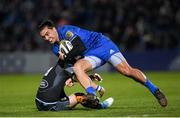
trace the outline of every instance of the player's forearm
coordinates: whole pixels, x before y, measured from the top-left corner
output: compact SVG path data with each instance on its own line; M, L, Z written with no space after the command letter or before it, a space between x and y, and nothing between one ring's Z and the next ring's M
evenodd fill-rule
M74 38L72 42L71 42L73 46L73 49L67 54L65 59L76 58L78 58L76 57L82 55L82 54L86 49L86 48L83 43L81 39L77 36L78 37Z

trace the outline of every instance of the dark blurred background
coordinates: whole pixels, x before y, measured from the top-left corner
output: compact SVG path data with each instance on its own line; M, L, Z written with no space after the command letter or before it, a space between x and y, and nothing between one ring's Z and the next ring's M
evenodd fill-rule
M180 0L1 0L0 9L0 25L1 29L0 38L0 51L5 51L9 52L16 51L25 51L48 50L47 45L43 45L43 41L39 41L39 35L38 37L36 28L38 23L44 19L49 18L56 22L58 24L71 24L97 31L109 36L122 50L132 51L141 51L159 49L173 49L180 48L179 42L180 26Z
M174 55L179 57L180 43L180 0L1 0L0 3L0 47L0 52L5 52L9 53L16 52L23 52L50 51L50 46L41 40L37 32L37 27L38 23L44 19L52 19L55 23L60 25L67 24L76 25L90 30L94 30L102 33L110 37L119 47L122 52L138 52L134 54L152 51L156 51L157 55L161 54L162 51L171 51L164 54L174 53L174 49L176 51Z

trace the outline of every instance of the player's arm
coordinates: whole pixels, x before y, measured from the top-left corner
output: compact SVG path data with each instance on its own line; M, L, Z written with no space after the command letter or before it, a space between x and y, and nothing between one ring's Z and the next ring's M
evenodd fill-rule
M72 87L74 85L74 81L70 78L66 80L65 85L68 87Z
M75 36L75 37L71 42L71 43L73 46L72 50L67 54L65 60L75 58L79 58L76 56L81 56L82 54L86 49L86 48L79 36Z
M58 63L63 69L65 65L65 61L60 58L59 49L59 43L54 43L52 46L52 50L55 55L59 58Z
M86 48L79 36L75 35L77 36L74 36L71 42L72 46L72 49L69 49L70 45L68 48L68 43L65 43L67 44L62 46L61 44L62 47L60 47L60 59L62 59L66 61L66 62L68 61L77 60L82 57L82 53L86 50Z

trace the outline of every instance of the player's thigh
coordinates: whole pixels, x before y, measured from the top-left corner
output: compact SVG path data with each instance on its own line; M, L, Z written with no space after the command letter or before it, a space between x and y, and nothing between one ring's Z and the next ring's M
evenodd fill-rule
M111 56L108 60L108 62L114 66L115 67L116 67L123 62L126 62L126 60L124 56L123 56L121 52L118 52L112 55Z
M80 68L87 72L88 71L92 70L93 69L97 68L105 63L103 60L95 56L85 56L84 58L77 61L74 66L75 69L79 69Z
M100 58L96 56L85 56L84 60L88 61L91 66L90 70L91 69L95 69L101 66L106 62L104 61Z
M74 69L73 67L74 72L81 71L81 70L86 71L88 71L92 69L92 67L91 63L87 60L83 58L83 59L78 60L74 65Z
M132 68L130 66L124 57L121 52L117 52L119 53L116 53L110 57L111 58L107 61L110 63L114 66L117 70L118 71L121 73L129 72L128 71Z

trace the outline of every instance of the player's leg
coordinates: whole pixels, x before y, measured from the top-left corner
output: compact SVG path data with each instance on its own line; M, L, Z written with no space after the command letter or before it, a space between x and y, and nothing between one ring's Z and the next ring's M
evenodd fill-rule
M100 75L96 73L92 75L89 75L89 80L91 84L91 85L99 94L101 98L104 94L105 92L105 91L104 87L101 86L96 84L96 83L90 81L94 81L96 78L96 81L102 81L102 79ZM74 74L73 77L66 80L65 84L67 87L71 87L75 84L73 83L78 81L76 77L75 76Z
M124 75L129 77L142 84L150 90L152 94L156 97L161 106L165 107L166 105L167 107L167 102L166 98L162 92L148 79L146 77L143 73L143 72L138 69L134 68L131 67L127 62L123 56L120 52L118 48L113 42L110 41L103 44L102 45L99 49L100 50L105 50L103 54L103 51L100 53L97 54L101 54L101 58L111 63L117 70L119 72ZM107 40L107 37L103 37L106 38ZM109 46L106 46L107 45Z
M144 84L146 81L146 76L138 69L137 68L133 68L128 64L126 60L122 60L117 62L120 64L115 65L117 64L113 64L114 66L117 70L119 72L124 75L134 79L136 81L142 84ZM121 53L117 54L111 57L111 58L118 58L117 55L121 55L119 54ZM116 62L115 59L114 60L112 63L114 62L115 63ZM115 56L117 57L114 57Z
M96 95L95 90L91 85L91 83L87 74L86 73L87 71L92 69L92 66L90 62L86 60L82 59L78 60L74 65L74 68L73 69L75 74L81 85L85 88L87 93Z
M74 108L78 103L82 103L83 100L85 100L85 97L81 96L83 95L79 93L76 95L77 94L73 94L68 97L66 97L65 95L64 100L60 100L55 102L45 102L41 100L36 98L36 107L37 105L38 110L43 111L55 111L68 110Z
M69 102L70 102L69 106L70 108L74 108L77 104L82 103L86 100L86 98L84 93L74 93L76 94L71 94L69 97Z
M96 84L97 83L91 82L91 86L99 93L100 97L102 97L104 95L105 91L104 87L101 86Z
M143 72L136 68L131 67L127 62L121 53L120 52L115 54L110 57L109 61L117 70L117 71L126 76L129 77L142 84L149 89L152 94L156 97L161 106L165 107L166 105L167 107L167 100L164 94L145 76Z
M101 76L99 74L96 73L88 75L88 79L91 87L93 87L99 94L101 98L104 94L105 92L105 90L102 86L98 85L97 84L93 82L95 80L101 82L103 80ZM68 87L74 86L73 85L73 83L78 81L78 80L75 74L71 77L71 78L66 80L66 82L65 82ZM67 67L69 68L64 69L70 73L74 73L73 68L71 67ZM95 61L93 59L97 57L91 57L91 60L86 58L90 58L88 57L83 58L85 59L92 63L92 61ZM94 65L93 63L92 65Z
M99 58L92 56L85 56L85 58L79 60L74 64L74 68L73 69L75 74L81 85L85 88L87 93L92 94L96 95L95 94L95 88L97 88L97 85L96 87L92 87L95 85L91 83L93 83L92 80L90 80L87 74L86 73L86 72L91 70L100 65L102 62Z
M104 95L105 91L104 87L101 86L96 84L97 83L91 82L91 86L99 93L100 97L102 97ZM95 80L99 82L102 82L103 79L102 78L98 73L93 73L95 74L90 74L89 77L92 81L96 81Z
M78 93L74 93L76 94L73 94L68 97L69 99L63 102L59 101L49 110L53 111L66 110L74 108L77 104L81 104L85 107L95 109L105 109L109 108L113 103L114 101L115 100L111 97L107 99L102 102L99 101L98 97L95 96L91 94Z

